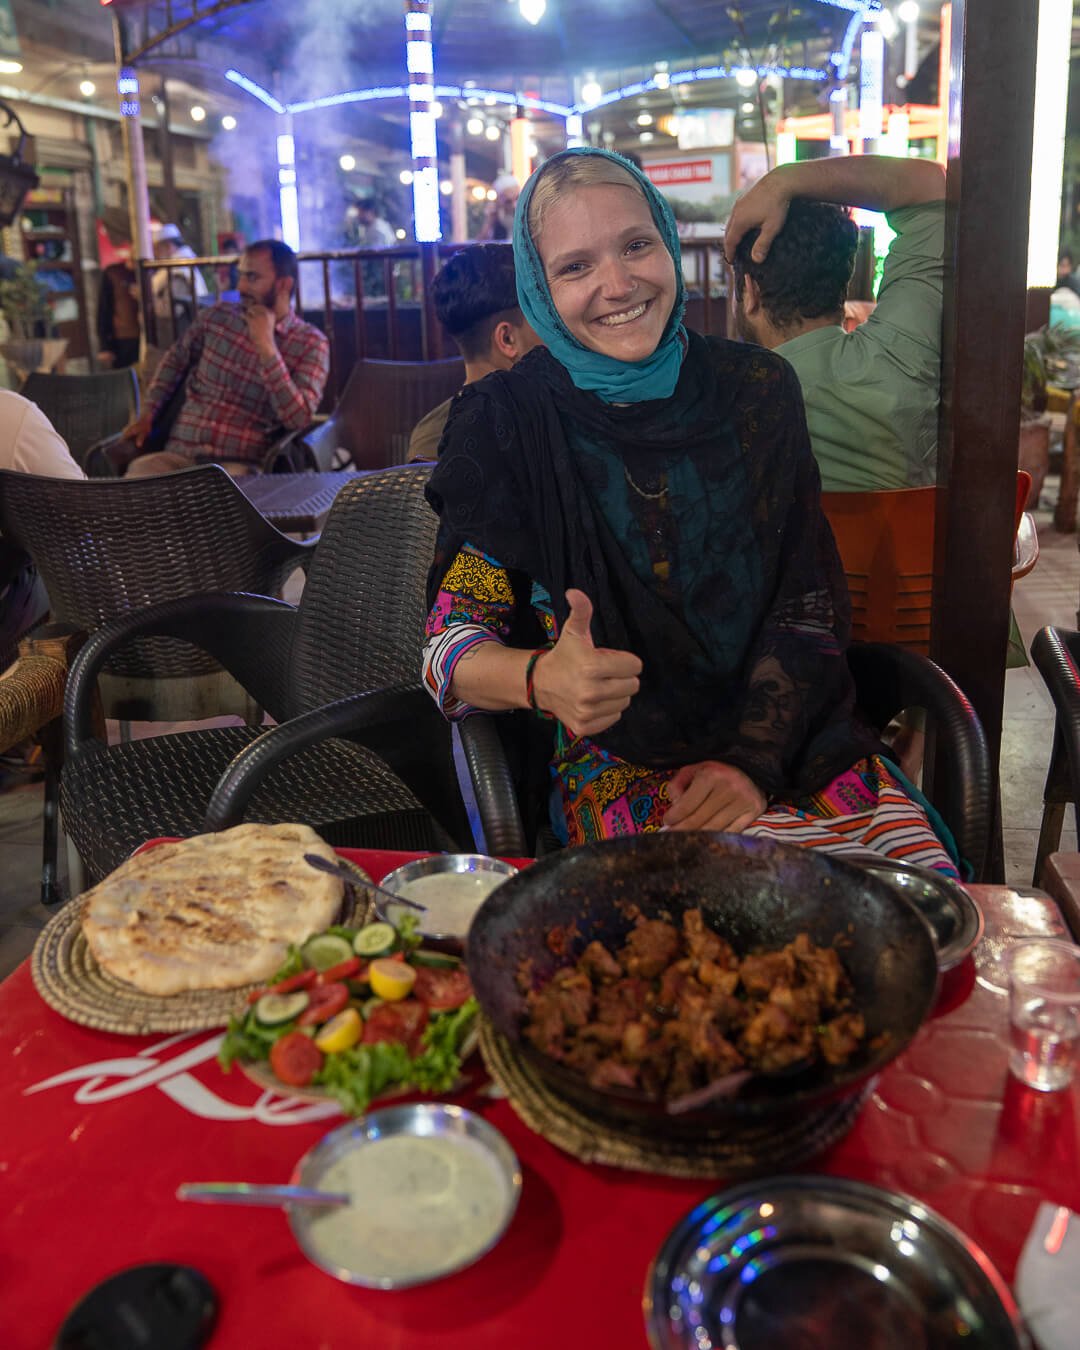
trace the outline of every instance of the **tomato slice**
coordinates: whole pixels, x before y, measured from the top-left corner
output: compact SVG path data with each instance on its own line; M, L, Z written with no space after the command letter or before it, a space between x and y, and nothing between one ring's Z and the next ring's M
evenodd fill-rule
M383 1005L374 1009L365 1025L363 1040L368 1044L389 1041L404 1044L411 1055L415 1056L420 1048L421 1038L428 1021L428 1008L411 999L396 1003Z
M247 1003L252 1006L266 993L285 994L310 988L315 982L318 972L313 969L308 969L291 976L287 977L271 986L263 986L252 991L247 997Z
M455 969L442 969L431 967L417 967L417 975L413 990L413 997L432 1011L444 1011L458 1008L472 995L472 988L467 971L463 967Z
M310 1002L297 1020L297 1027L317 1025L327 1021L343 1009L349 1002L349 991L346 984L339 982L322 985L315 985L308 991Z
M361 971L363 963L359 957L354 956L316 974L318 975L313 984L320 986L357 977Z
M324 1056L310 1037L298 1031L292 1031L279 1039L271 1046L270 1063L275 1076L283 1083L297 1087L306 1087L310 1084L316 1072L322 1067Z

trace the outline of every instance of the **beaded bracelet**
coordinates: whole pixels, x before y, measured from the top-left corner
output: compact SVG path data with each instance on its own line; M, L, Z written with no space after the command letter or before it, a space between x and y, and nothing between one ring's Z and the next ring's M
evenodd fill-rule
M534 650L530 655L525 668L525 680L526 696L529 707L541 717L548 720L553 720L553 715L540 707L537 702L535 687L535 669L540 658L551 650L551 646L545 646Z

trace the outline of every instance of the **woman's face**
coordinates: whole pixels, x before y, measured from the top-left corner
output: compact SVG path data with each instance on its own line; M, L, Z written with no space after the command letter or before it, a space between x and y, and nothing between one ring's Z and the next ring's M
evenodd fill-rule
M571 334L589 349L626 362L642 361L655 351L676 300L675 266L643 196L633 188L602 184L575 188L547 210L537 246L556 309Z

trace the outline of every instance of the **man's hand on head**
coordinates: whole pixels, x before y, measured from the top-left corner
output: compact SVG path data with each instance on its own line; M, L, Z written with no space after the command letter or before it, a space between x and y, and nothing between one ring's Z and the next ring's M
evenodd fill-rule
M271 355L275 353L276 347L274 334L275 318L273 311L263 305L253 304L245 308L244 314L249 336L257 351L263 355Z
M759 263L765 260L773 241L783 228L793 195L789 189L787 178L782 168L769 172L736 201L725 227L724 238L724 253L728 262L733 263L738 244L749 231L757 228L760 232L752 250L752 259Z

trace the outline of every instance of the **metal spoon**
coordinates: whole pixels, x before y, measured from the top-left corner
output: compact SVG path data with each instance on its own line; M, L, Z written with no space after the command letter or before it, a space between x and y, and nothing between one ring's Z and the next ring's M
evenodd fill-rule
M343 1193L330 1193L302 1186L219 1182L215 1183L184 1183L177 1187L177 1199L196 1202L267 1207L300 1205L305 1207L328 1208L350 1204L350 1196Z
M343 865L334 863L319 855L306 853L302 856L306 862L316 869L337 877L350 885L357 886L362 885L374 891L386 900L421 913L427 914L426 907L402 896L397 895L371 881L362 881L349 869Z

